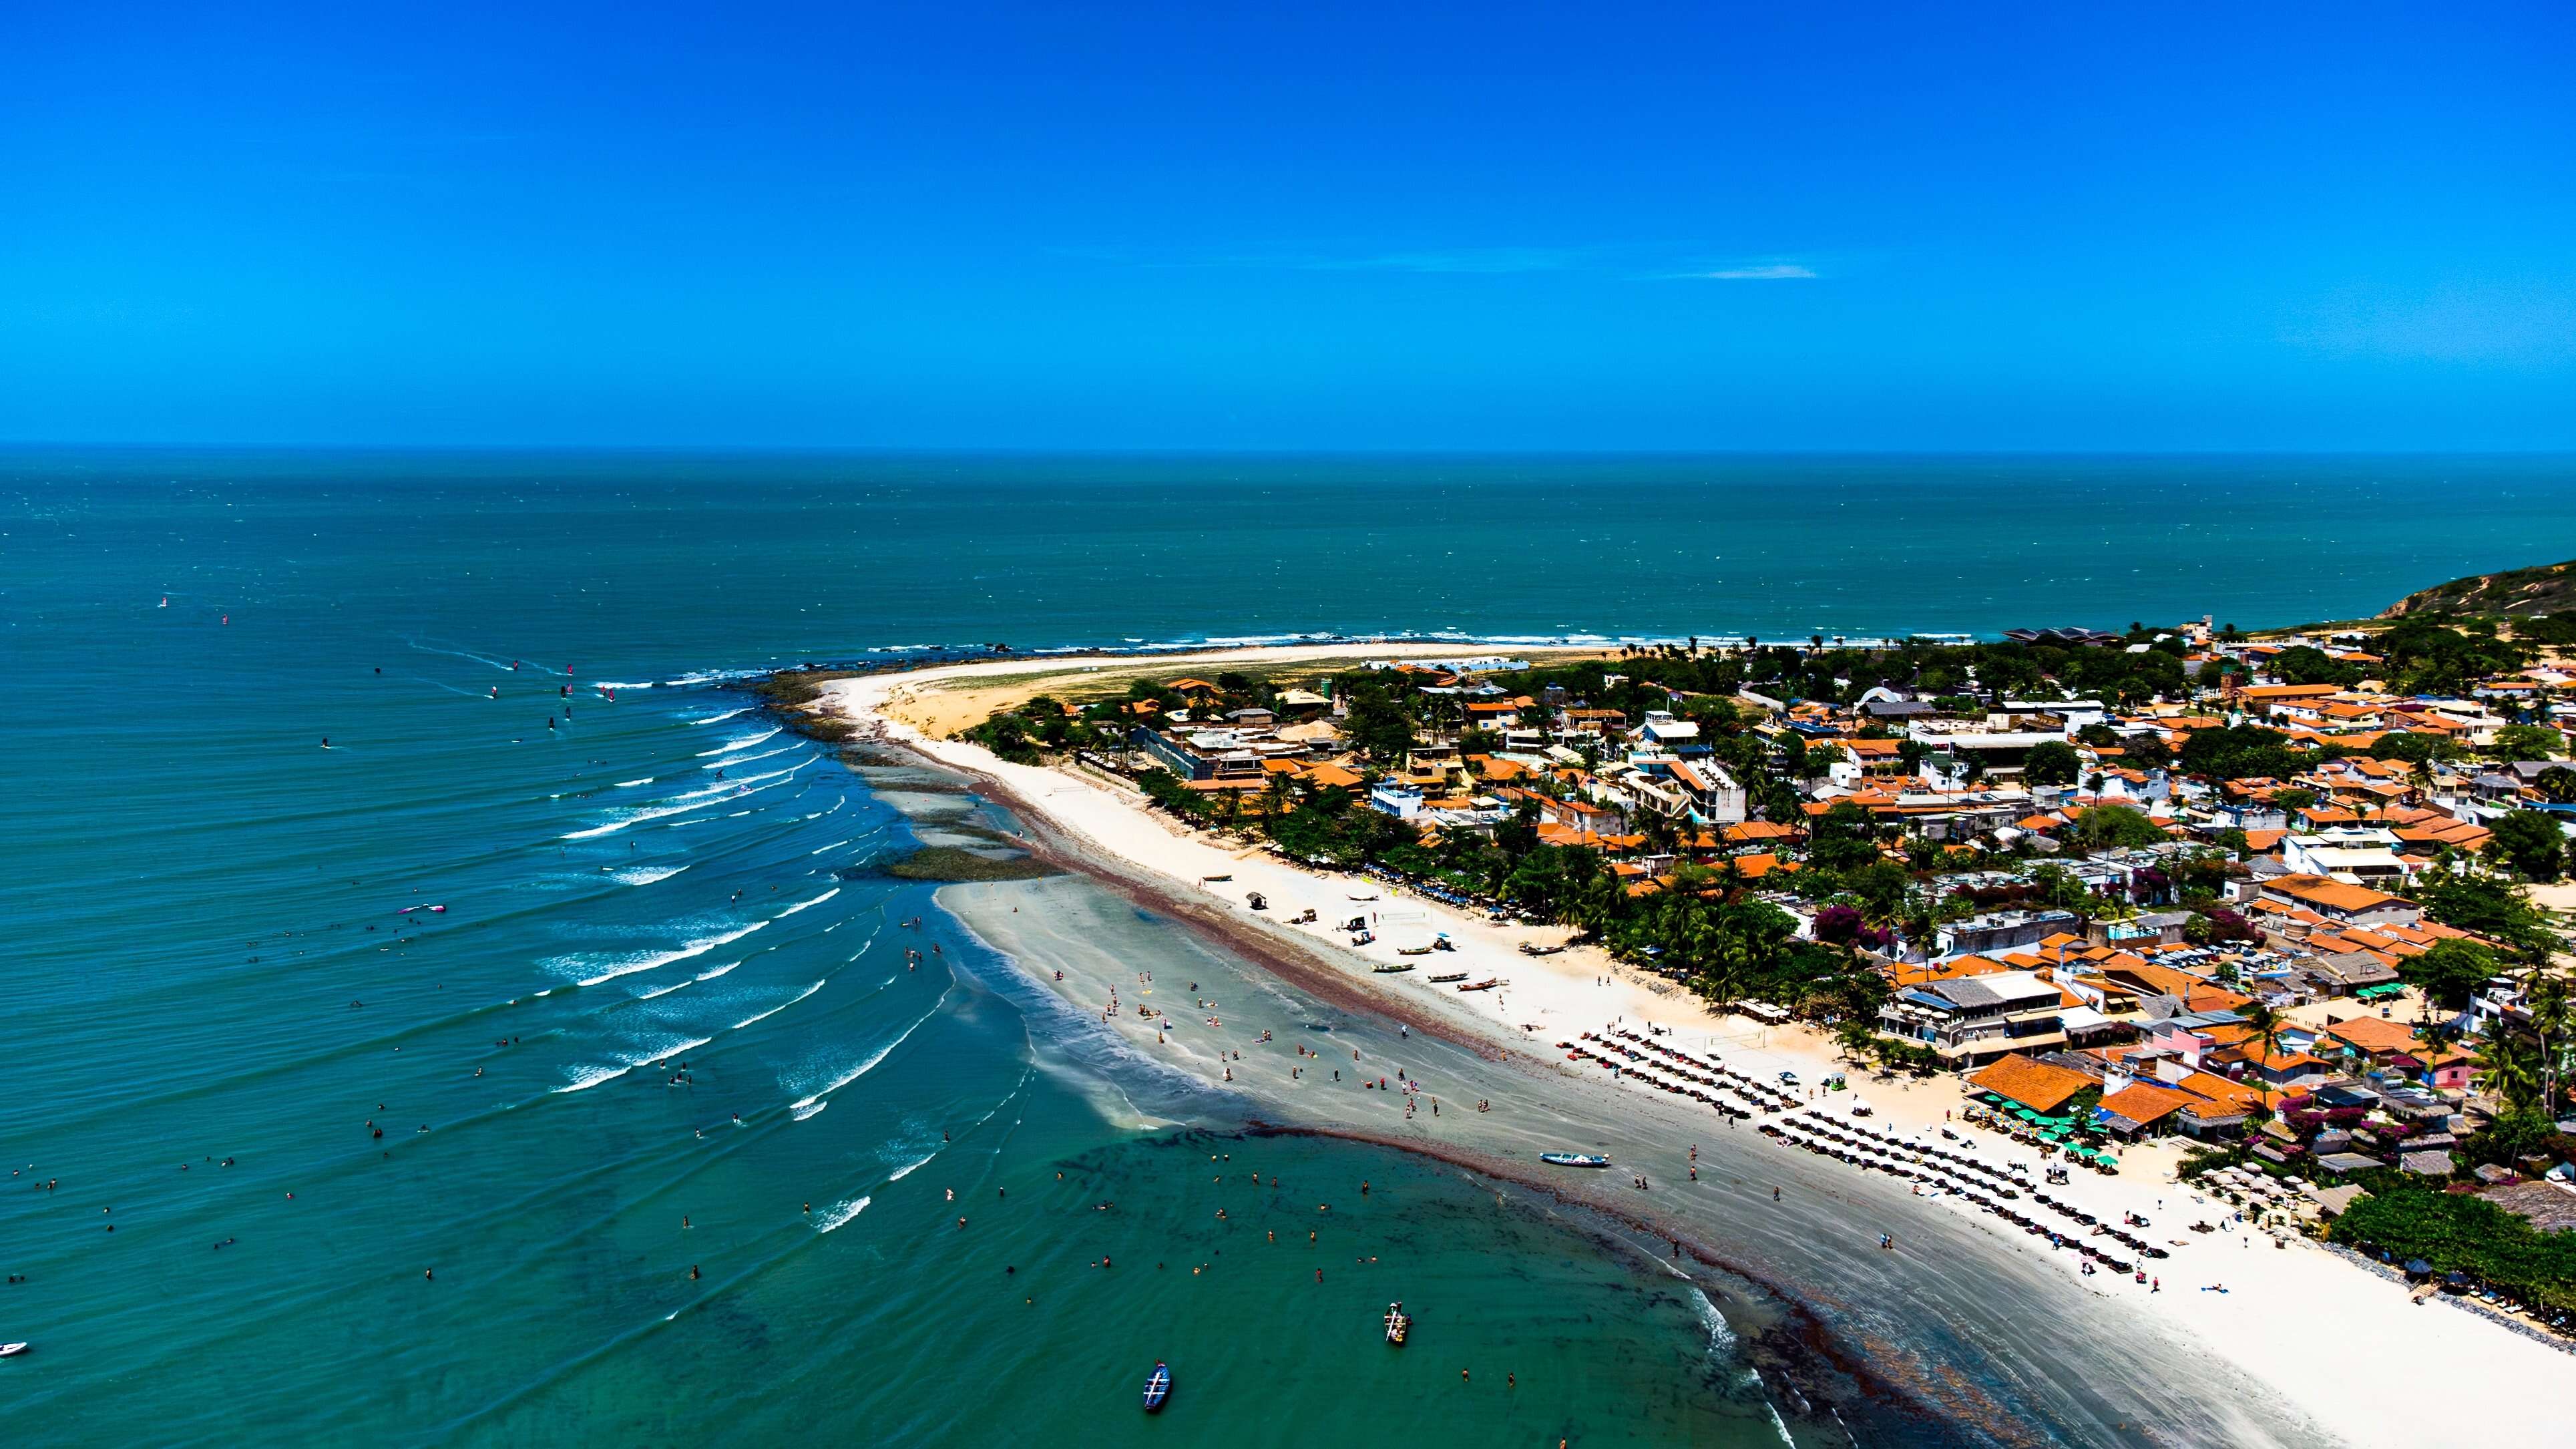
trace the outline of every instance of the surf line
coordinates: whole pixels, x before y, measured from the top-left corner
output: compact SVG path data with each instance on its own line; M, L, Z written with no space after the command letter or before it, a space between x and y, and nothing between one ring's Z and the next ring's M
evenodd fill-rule
M932 1008L914 1021L889 1043L845 1075L791 1105L792 1120L806 1120L829 1105L828 1096L862 1077L879 1065L923 1024L939 1013L954 988L944 989Z

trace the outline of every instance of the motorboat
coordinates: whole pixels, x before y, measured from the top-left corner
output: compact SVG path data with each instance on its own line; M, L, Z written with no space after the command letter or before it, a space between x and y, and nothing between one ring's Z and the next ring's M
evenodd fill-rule
M1559 1152L1540 1153L1540 1160L1552 1165L1596 1169L1605 1169L1611 1165L1611 1159L1605 1155Z
M0 1358L19 1356L28 1352L31 1346L29 1342L21 1342L0 1344Z
M1158 1361L1148 1376L1142 1392L1142 1407L1146 1413L1157 1413L1164 1407L1172 1388L1172 1375L1164 1362Z

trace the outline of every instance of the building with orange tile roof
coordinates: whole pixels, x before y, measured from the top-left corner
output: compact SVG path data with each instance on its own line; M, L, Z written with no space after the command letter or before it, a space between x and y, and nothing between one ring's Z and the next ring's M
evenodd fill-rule
M1967 1081L1978 1089L1993 1092L2036 1112L2051 1114L2082 1090L2097 1085L2092 1078L2080 1072L2044 1063L2019 1053L2012 1053L1968 1075Z

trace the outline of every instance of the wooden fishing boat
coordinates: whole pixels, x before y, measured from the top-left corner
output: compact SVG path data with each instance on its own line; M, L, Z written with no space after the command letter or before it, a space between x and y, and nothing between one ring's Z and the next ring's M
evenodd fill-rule
M1410 1327L1410 1317L1404 1312L1400 1301L1391 1303L1384 1320L1386 1339L1390 1345L1401 1346L1406 1342Z
M1410 962L1399 962L1395 963L1377 965L1372 968L1375 974L1394 974L1414 971L1416 967Z
M1426 978L1431 982L1442 984L1464 981L1469 973L1461 971L1452 973L1438 974Z
M1539 1160L1553 1165L1597 1169L1605 1169L1611 1165L1611 1159L1604 1155L1561 1152L1542 1152Z
M1465 983L1458 985L1456 989L1462 992L1493 990L1503 984L1499 978L1489 978L1481 982Z
M1172 1376L1167 1366L1159 1360L1146 1380L1142 1394L1142 1407L1146 1413L1157 1413L1164 1407L1172 1388Z

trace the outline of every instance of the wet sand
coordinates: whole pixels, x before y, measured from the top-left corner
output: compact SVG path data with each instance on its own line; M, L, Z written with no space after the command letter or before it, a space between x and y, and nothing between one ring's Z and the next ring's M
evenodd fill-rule
M941 898L974 931L1143 1056L1234 1093L1244 1121L1273 1130L1327 1133L1433 1155L1588 1206L1682 1250L1676 1271L1704 1264L1798 1306L1807 1353L1849 1366L1854 1386L1909 1403L1995 1442L2196 1443L2436 1442L2461 1426L2443 1404L2383 1415L2370 1386L2351 1383L2334 1333L2305 1334L2307 1357L2275 1350L2259 1376L2227 1358L2236 1331L2281 1336L2279 1311L2306 1323L2320 1301L2350 1322L2387 1314L2386 1286L2306 1245L2286 1252L2254 1239L2225 1255L2175 1253L2164 1295L2071 1272L2070 1258L1879 1176L1772 1144L1746 1125L1728 1129L1706 1106L1615 1086L1597 1069L1568 1068L1546 1047L1591 1026L1560 1014L1536 1034L1516 1030L1513 1015L1582 1009L1585 964L1512 962L1525 1008L1486 1015L1485 999L1431 993L1417 978L1372 975L1391 942L1364 957L1312 931L1289 931L1194 881L1210 854L1175 823L1145 817L1166 842L1108 816L1094 788L1053 772L979 763L980 750L942 742L931 765L966 771L981 792L1016 811L1030 849L1077 876L1028 886L950 887ZM1194 993L1159 966L1151 997L1130 961L1104 959L1099 942L1121 938L1110 901L1187 927ZM2479 1324L2514 1346L2487 1371L2530 1387L2533 1373L2567 1375L2566 1356ZM2245 1285L2298 1259L2299 1301L2198 1293L2200 1276ZM1682 1044L1766 1075L1778 1040L1700 1034ZM1400 1065L1442 1109L1404 1115L1405 1094L1356 1085L1362 1069L1390 1077ZM1607 1152L1619 1165L1598 1174L1547 1167L1535 1158L1551 1148ZM1598 998L1682 1017L1687 1005L1644 996L1632 980ZM2417 1340L2436 1329L2460 1348L2461 1325L2396 1306ZM1510 943L1469 939L1470 924L1444 917L1483 963ZM2156 1205L2163 1233L2198 1211L2177 1199ZM2156 1201L2144 1179L2117 1183L2118 1200ZM2060 1193L2111 1215L2090 1181ZM1319 1038L1358 1063L1297 1054ZM1161 1038L1138 1004L1170 1013ZM1290 888L1330 895L1334 880L1319 877ZM2495 1400L2496 1433L2520 1411ZM1691 1145L1699 1145L1700 1181L1687 1181Z

